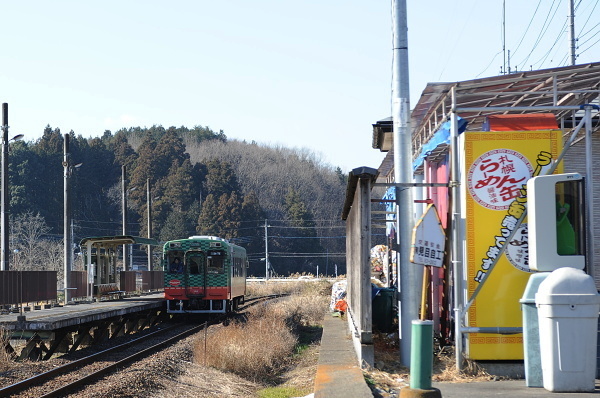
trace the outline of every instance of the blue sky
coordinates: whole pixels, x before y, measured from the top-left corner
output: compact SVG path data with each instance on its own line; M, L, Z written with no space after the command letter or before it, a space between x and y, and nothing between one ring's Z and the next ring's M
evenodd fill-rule
M390 115L392 47L391 1L325 0L287 1L283 0L227 1L202 0L156 1L50 1L4 2L2 8L0 72L0 102L8 102L10 134L23 133L30 142L40 137L46 125L88 137L100 136L107 129L114 132L123 127L162 125L166 127L200 125L223 131L229 138L314 150L323 161L346 171L361 166L378 167L384 154L371 148L372 123ZM411 105L415 104L427 82L454 81L497 75L502 64L502 0L466 0L426 1L408 0ZM533 64L535 69L566 65L568 52L567 33L560 35L568 14L568 0L506 0L506 48L512 53L511 67ZM578 63L600 61L600 7L597 0L578 0L576 32L581 37Z

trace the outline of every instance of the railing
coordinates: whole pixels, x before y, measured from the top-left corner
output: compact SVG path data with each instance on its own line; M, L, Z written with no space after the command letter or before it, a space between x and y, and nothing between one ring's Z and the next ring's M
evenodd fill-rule
M141 271L141 286L140 290L145 291L150 291L163 290L164 286L164 271Z
M0 271L0 305L6 305L24 303L30 303L57 300L57 271Z
M137 271L120 271L119 290L130 293L131 292L138 292L137 283Z
M164 271L122 271L120 274L120 290L121 290L127 293L136 292L145 292L161 290L164 288Z
M70 277L69 296L71 298L82 298L86 297L91 294L88 290L87 281L88 276L87 271L70 271Z

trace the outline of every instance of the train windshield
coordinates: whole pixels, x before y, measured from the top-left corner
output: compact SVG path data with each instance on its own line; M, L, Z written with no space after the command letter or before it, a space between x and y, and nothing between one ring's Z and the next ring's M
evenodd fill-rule
M188 252L186 256L186 266L190 274L203 274L206 265L205 256L202 252Z
M207 258L207 267L208 273L215 274L219 274L224 273L224 267L225 253L221 251L209 251Z

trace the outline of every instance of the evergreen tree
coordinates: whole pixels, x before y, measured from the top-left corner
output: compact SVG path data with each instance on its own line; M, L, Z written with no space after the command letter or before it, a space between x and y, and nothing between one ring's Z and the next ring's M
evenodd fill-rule
M63 206L64 204L62 191L63 183L63 168L62 164L64 139L61 134L58 128L53 130L50 126L47 126L41 138L34 144L32 148L34 155L32 159L29 178L32 180L34 191L27 194L32 195L32 211L37 212L45 219L47 224L55 231L60 231L63 223Z
M221 199L225 199L219 201L219 220L222 227L222 234L225 239L233 239L239 237L239 229L241 224L242 202L236 192L232 192L228 198L226 194L222 195Z
M9 177L10 199L11 213L16 214L20 214L33 211L35 204L31 193L36 191L33 183L36 178L31 178L35 172L31 167L35 160L35 156L29 147L29 144L23 141L19 141L10 144L9 169Z
M335 169L335 173L341 183L345 185L346 183L347 185L348 178L347 174L344 174L340 167L338 167Z
M138 212L137 215L138 220L142 220L145 216L147 199L146 194L147 180L150 179L150 183L153 191L153 196L163 196L163 192L161 188L160 184L156 183L156 163L154 157L154 153L156 146L155 140L151 137L147 136L138 149L138 156L133 170L126 169L126 179L129 181L128 186L128 204ZM162 221L166 220L166 214L163 218L161 211L162 207L158 207L152 211L155 218ZM162 222L158 222L157 228Z
M160 137L153 152L154 173L158 176L165 176L169 174L169 170L175 162L179 166L183 165L184 160L189 159L189 155L185 151L185 146L182 139L177 133L175 128L171 127Z
M165 222L160 231L159 237L161 241L165 241L186 238L190 235L190 225L189 221L184 213L178 212L171 212L167 218Z
M118 166L119 170L122 165L125 165L127 169L133 169L137 157L136 153L128 142L125 131L120 131L115 135L109 143L108 147L113 154L114 163ZM104 137L107 137L106 132Z
M198 224L196 230L199 235L217 235L220 230L218 224L217 203L213 194L208 194L203 203L198 220Z
M252 191L245 195L242 205L241 216L242 222L240 234L241 241L246 249L248 254L264 253L264 231L263 227L264 221L267 217L259 202L258 197L254 191Z
M206 163L207 174L205 180L205 189L208 194L212 194L217 197L221 197L224 194L229 194L232 192L239 192L240 188L234 171L230 164L226 162L222 162L218 160L212 160Z
M293 267L297 267L295 271L310 272L316 272L316 265L313 258L309 257L311 253L320 253L324 250L320 247L315 228L315 223L312 215L296 190L290 189L285 197L286 218L290 227L296 227L288 230L292 235L287 240L286 245L288 250L301 256L289 262L287 271L294 271Z
M188 158L184 161L180 167L175 159L173 162L171 168L166 179L165 178L164 200L172 205L172 210L181 213L187 210L193 201L196 192L192 175L193 169Z

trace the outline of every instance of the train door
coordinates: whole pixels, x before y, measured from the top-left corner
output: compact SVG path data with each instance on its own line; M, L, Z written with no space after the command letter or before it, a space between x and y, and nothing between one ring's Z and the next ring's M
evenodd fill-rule
M189 297L205 297L207 293L206 290L207 283L206 272L206 255L200 251L188 251L185 255L185 277L186 295Z

